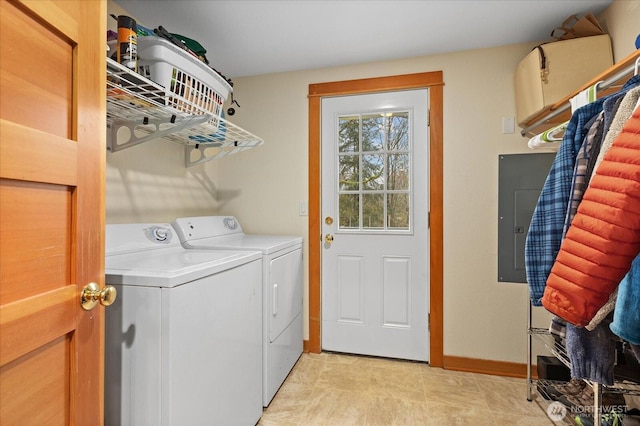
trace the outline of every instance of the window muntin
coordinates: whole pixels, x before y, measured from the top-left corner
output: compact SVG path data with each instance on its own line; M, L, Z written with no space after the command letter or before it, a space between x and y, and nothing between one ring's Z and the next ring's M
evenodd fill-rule
M411 193L412 159L411 152L410 111L401 110L376 113L342 115L338 117L338 147L337 151L338 177L337 193L338 203L338 230L350 232L404 232L411 231Z

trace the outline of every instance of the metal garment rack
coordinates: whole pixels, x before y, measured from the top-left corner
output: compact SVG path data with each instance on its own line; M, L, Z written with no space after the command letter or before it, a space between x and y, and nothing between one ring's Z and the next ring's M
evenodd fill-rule
M538 388L538 393L545 399L551 399L546 395L542 394L539 390L538 384L546 385L553 382L536 379L533 379L532 371L533 359L533 338L535 338L544 345L546 349L567 367L571 369L570 359L564 346L556 341L552 345L549 341L550 333L547 329L532 327L533 305L529 301L528 312L528 319L527 366L527 401L533 401L534 388ZM602 396L604 391L611 393L617 393L631 395L640 395L640 383L634 383L623 387L617 384L613 386L606 386L596 382L585 380L586 383L592 387L594 395L594 408L593 412L594 420L594 425L600 425L602 418Z
M557 103L547 108L527 123L520 132L523 137L532 136L569 119L570 115L570 99L578 93L598 83L597 97L605 96L614 92L631 76L638 73L638 64L640 60L640 50L637 50L615 65L602 73ZM550 340L551 333L546 329L532 327L533 306L529 301L528 316L527 369L527 401L533 401L534 387L540 389L537 384L545 384L542 380L533 379L532 372L533 358L533 338L541 342L547 350L565 365L570 368L570 360L564 347L556 341L551 345ZM594 425L600 425L602 418L602 397L603 391L634 395L640 395L640 384L634 384L629 387L605 386L599 383L586 380L584 381L592 387L594 395ZM550 399L544 395L541 395L544 399Z
M570 98L599 82L597 93L598 97L612 93L617 90L617 86L622 84L622 80L633 75L637 70L637 61L640 60L640 50L637 50L621 61L599 75L557 103L547 108L538 115L530 120L521 131L522 137L533 136L546 130L554 125L567 120L553 120L564 114L570 114Z

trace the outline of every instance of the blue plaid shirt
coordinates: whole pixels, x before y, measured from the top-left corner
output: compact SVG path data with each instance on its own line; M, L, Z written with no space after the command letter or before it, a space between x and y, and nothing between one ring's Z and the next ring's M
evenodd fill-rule
M603 102L608 97L604 97L582 107L574 112L568 124L559 149L543 187L532 217L525 244L525 267L531 302L535 306L540 306L547 280L561 245L563 227L567 212L576 157L585 137L585 124L603 110ZM629 79L618 94L640 85L640 74Z

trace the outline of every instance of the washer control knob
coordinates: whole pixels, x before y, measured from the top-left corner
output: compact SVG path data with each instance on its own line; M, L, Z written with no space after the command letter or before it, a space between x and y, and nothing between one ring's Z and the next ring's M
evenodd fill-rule
M168 243L172 240L172 235L171 230L166 227L158 226L152 226L152 227L145 229L145 233L148 239L153 242L164 243Z
M166 241L168 237L168 230L166 229L157 227L153 229L153 234L155 238L159 241Z

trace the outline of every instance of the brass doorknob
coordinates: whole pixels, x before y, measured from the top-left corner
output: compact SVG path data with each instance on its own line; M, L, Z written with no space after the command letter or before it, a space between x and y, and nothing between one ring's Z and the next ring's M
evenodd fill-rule
M90 283L84 287L81 294L81 304L84 310L91 310L99 303L104 306L109 306L114 303L117 297L117 290L112 286L105 286L101 291L97 283Z
M334 239L333 235L329 234L326 234L324 239L325 241L325 243L330 244L332 243Z

